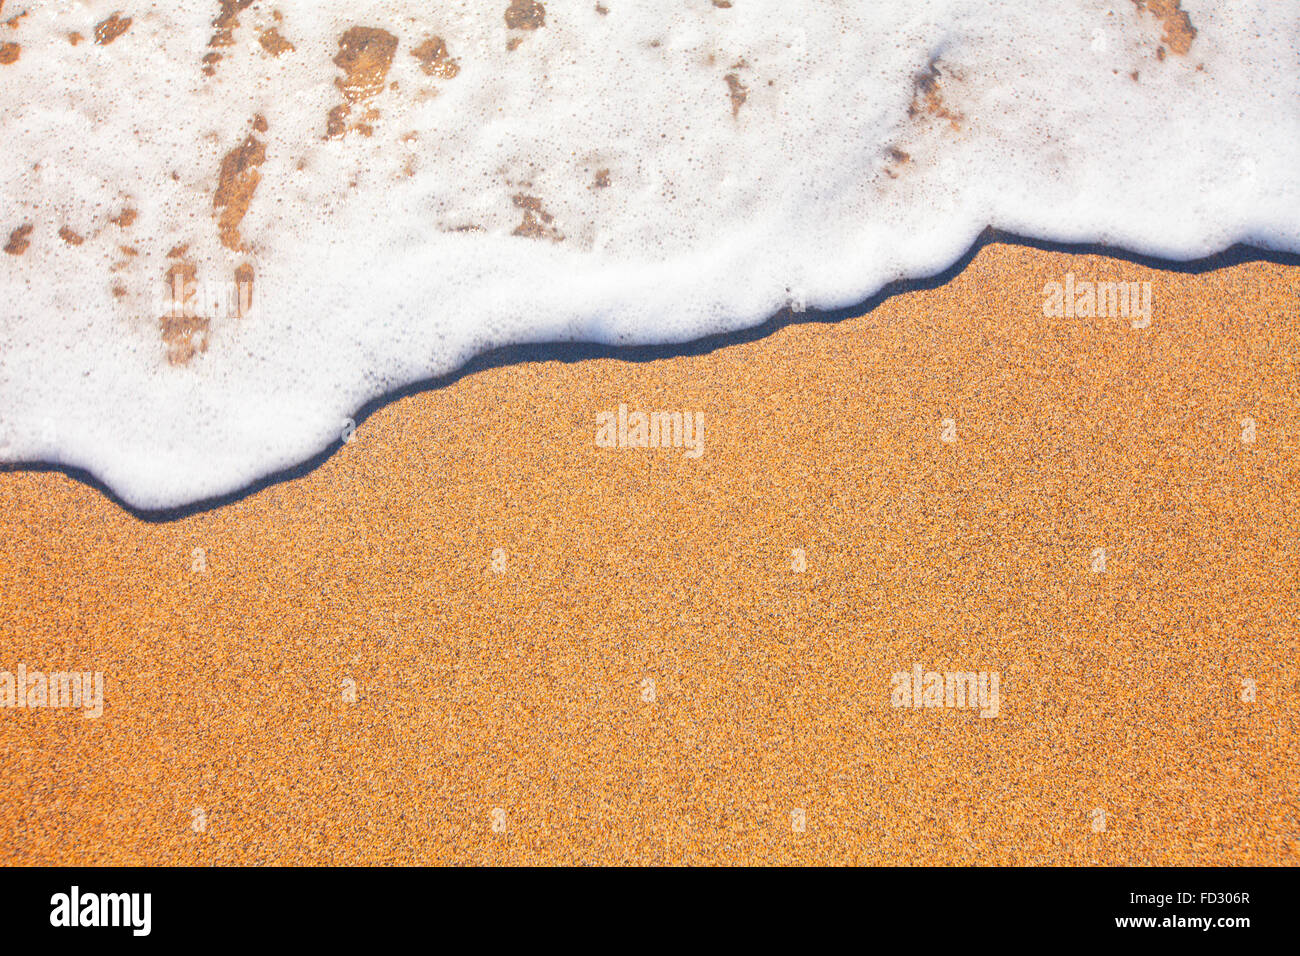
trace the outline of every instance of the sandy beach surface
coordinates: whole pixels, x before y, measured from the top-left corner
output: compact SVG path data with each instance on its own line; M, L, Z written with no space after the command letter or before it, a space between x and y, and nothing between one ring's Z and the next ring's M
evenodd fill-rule
M6 864L481 863L1300 864L1300 808L1296 794L1300 378L1296 268L1254 262L1195 276L1103 258L993 244L948 284L891 298L859 319L794 325L755 341L669 360L525 364L489 370L386 406L362 424L354 441L312 473L207 513L160 525L139 521L90 488L56 473L0 473L0 669L102 671L104 715L36 707L0 711L0 861ZM1042 288L1065 277L1152 283L1153 322L1142 330L1123 318L1045 318ZM704 412L704 453L597 447L596 415L619 408ZM999 673L999 712L891 706L891 676L922 669Z

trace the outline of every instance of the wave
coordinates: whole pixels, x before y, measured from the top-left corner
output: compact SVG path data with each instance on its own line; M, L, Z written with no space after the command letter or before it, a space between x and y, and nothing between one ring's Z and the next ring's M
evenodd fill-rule
M1300 8L1293 4L1135 0L1057 4L952 0L836 4L762 0L568 3L512 0L461 6L386 2L178 2L165 9L121 10L103 2L41 8L15 16L0 47L0 128L10 159L0 171L0 343L0 462L40 461L90 474L129 508L155 512L217 499L300 466L336 444L375 398L459 370L478 355L530 343L581 342L613 347L680 343L757 327L783 309L828 311L863 301L893 283L940 273L962 257L987 227L1058 243L1096 243L1172 260L1200 259L1240 243L1291 254L1300 250L1300 63Z

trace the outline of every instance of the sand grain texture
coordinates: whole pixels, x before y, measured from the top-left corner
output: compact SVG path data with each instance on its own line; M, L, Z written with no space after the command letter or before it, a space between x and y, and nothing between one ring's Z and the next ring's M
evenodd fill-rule
M106 673L106 712L99 721L57 711L0 711L0 826L3 863L803 863L1288 864L1300 862L1297 802L1297 463L1300 342L1294 325L1300 272L1258 262L1196 277L1099 258L989 246L949 285L893 298L858 320L793 326L761 340L675 360L532 364L492 370L390 405L366 420L351 444L310 475L209 513L162 525L141 523L88 488L57 474L0 474L0 668L93 669ZM1002 716L890 707L890 675L919 661L928 669L1000 670ZM1115 319L1044 319L1040 289L1065 275L1154 283L1155 321L1143 331ZM705 455L595 448L595 414L619 406L705 412ZM1093 548L1107 548L1106 572L1090 572ZM956 442L940 441L942 419L955 419ZM807 571L792 572L793 548L806 549ZM193 548L204 549L208 572L192 572ZM1241 441L1244 418L1257 421L1256 442ZM1241 700L1242 679L1257 681L1257 700ZM506 552L505 574L490 571L496 548ZM806 832L793 832L792 810L806 811Z

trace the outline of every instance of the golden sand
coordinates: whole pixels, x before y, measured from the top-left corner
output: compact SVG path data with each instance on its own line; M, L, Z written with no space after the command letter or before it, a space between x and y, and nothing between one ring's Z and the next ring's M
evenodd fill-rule
M760 340L674 360L527 364L482 372L381 409L320 469L215 511L162 525L138 521L89 488L57 474L0 473L0 669L102 670L106 712L97 721L53 710L0 710L0 863L569 862L1211 864L1300 863L1297 796L1297 446L1300 442L1299 271L1260 262L1194 277L1093 257L991 245L948 285L892 298L861 319L791 326ZM1044 319L1042 287L1065 275L1152 282L1156 316L1147 330L1120 319ZM594 416L619 407L705 412L705 454L596 448ZM890 676L918 662L927 670L1000 671L1000 713L891 707Z

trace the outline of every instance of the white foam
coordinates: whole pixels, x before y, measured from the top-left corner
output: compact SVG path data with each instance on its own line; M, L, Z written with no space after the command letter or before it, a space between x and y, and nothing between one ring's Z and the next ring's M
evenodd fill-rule
M1300 3L1183 0L1197 34L1184 55L1167 48L1163 21L1131 0L928 0L831 4L809 0L600 0L547 1L542 29L508 29L505 0L431 3L361 0L259 2L238 14L233 46L211 48L216 0L5 4L4 17L27 11L0 39L20 44L20 59L0 68L0 240L29 223L26 252L0 258L0 461L50 461L88 469L134 507L174 507L234 491L327 448L360 405L394 387L450 371L492 345L557 340L663 344L760 323L796 297L822 309L859 302L893 279L934 274L960 257L984 226L1061 241L1100 241L1175 259L1207 255L1240 241L1300 251ZM205 350L172 365L158 311L171 249L182 244L201 284L229 283L241 263L256 271L252 314L212 316ZM353 107L348 123L369 122L374 134L325 139L327 113L341 102L338 38L351 26L382 28L399 42L383 92ZM220 244L214 200L222 158L246 139L258 114L267 120L260 182L238 230L248 249L238 253ZM460 71L452 78L425 74L412 51L433 35L443 38ZM514 235L526 215L513 196L536 197L562 241ZM107 46L92 42L93 26L118 10L134 22ZM257 39L273 25L296 49L276 58ZM126 207L139 212L129 228L109 224ZM934 69L933 102L916 78ZM74 247L58 237L63 226L86 238ZM215 50L223 59L205 76L202 58ZM728 74L747 91L737 107Z

